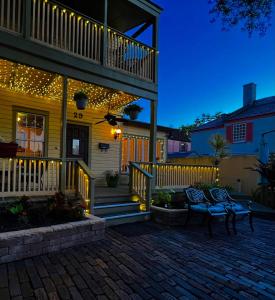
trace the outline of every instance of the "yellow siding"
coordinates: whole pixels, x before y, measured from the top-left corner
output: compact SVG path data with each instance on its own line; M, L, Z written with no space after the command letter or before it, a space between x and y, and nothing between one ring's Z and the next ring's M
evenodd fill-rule
M90 131L89 142L89 165L93 171L97 179L97 184L105 184L104 175L107 170L119 171L120 167L121 151L121 144L119 140L115 141L111 133L111 126L106 123L95 125L99 118L103 118L106 112L96 112L89 108L83 111L77 111L74 102L69 102L68 107L67 116L68 122L89 126ZM6 140L11 141L15 138L13 135L13 106L17 106L47 112L49 115L48 119L47 148L47 157L60 158L61 120L61 110L62 102L45 98L41 98L23 95L16 93L7 91L0 89L0 136ZM126 126L122 128L123 133L133 135L149 137L150 133L149 129L130 127ZM158 132L157 137L164 140L164 156L166 159L167 149L167 140L166 133L162 132ZM106 152L102 152L98 147L98 143L105 143L110 144L110 149ZM82 119L75 118L75 113L82 114Z
M80 124L89 126L90 130L89 147L89 165L92 169L98 180L98 182L103 183L104 174L106 170L111 170L118 171L120 164L120 141L115 141L111 133L111 127L106 123L95 125L99 118L103 117L106 112L95 112L91 109L87 109L83 111L77 111L74 103L69 103L68 106L67 116L68 122ZM48 151L47 156L56 158L60 157L61 116L61 101L56 101L48 99L20 95L16 93L4 91L0 89L0 136L6 140L11 141L14 139L13 134L13 106L18 106L26 108L44 111L49 113L48 138ZM106 152L102 152L98 147L99 142L110 144L110 149ZM74 118L74 112L80 113L83 115L82 119L78 119Z

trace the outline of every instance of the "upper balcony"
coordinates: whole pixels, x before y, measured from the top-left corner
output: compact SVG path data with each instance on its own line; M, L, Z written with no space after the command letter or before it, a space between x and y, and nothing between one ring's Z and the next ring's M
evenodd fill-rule
M133 78L153 84L157 84L157 32L155 23L159 13L158 8L149 1L141 0L114 0L90 1L62 0L58 2L54 0L0 0L0 30L18 35L25 39L75 57L118 72ZM152 41L150 46L138 41L134 38L152 25ZM131 36L126 34L136 28L136 32ZM70 3L70 7L63 4Z

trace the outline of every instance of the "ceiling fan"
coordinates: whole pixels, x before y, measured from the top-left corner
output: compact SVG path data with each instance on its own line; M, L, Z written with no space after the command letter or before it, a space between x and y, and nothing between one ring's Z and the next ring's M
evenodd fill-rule
M117 122L122 122L125 120L119 115L115 115L108 112L101 121L100 121L94 124L96 124L97 125L102 123L107 122L112 126L116 126L117 124Z
M106 115L102 118L99 118L102 120L94 124L96 124L97 125L102 123L107 122L112 126L116 126L117 124L117 122L122 122L125 120L120 116L122 115L118 115L110 113L110 106L111 98L109 101L108 107L108 111ZM105 98L109 95L115 92L110 92L105 95ZM120 92L116 91L115 93L123 94L123 92Z

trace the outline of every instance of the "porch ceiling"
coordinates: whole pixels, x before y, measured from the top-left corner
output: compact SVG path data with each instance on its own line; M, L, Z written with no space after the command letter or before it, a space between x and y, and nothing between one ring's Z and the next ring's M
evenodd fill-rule
M63 93L62 88L63 81L61 75L48 72L31 67L6 60L0 58L0 88L27 95L43 98L51 99L57 101L61 101ZM81 90L87 94L89 99L89 107L98 110L118 110L129 103L138 99L138 97L116 90L76 80L70 78L68 81L68 102L73 102L74 93Z

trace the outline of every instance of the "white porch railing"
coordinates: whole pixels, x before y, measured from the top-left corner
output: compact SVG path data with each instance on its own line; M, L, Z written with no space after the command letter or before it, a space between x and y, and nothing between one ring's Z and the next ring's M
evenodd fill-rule
M152 193L152 182L153 176L144 170L136 163L130 163L129 170L130 168L130 185L129 183L130 188L130 192L133 193L137 194L140 204L140 210L145 211L149 211L150 209L150 204Z
M100 63L103 26L91 19L65 7L49 1L41 0L32 0L32 22L31 36L34 40L42 42L52 46L95 61Z
M62 164L61 159L51 158L40 158L18 157L16 158L0 158L0 197L19 197L24 195L29 196L43 196L52 195L59 191L60 191L60 181ZM79 161L72 159L68 159L66 162L67 177L66 175L66 192L77 192L86 203L87 211L92 212L94 203L94 183L95 179L92 175L90 170L83 161Z
M60 167L60 160L56 159L42 158L41 159L35 158L0 158L0 197L20 196L27 195L25 196L38 195L48 195L56 193L59 189Z
M153 81L154 79L155 53L153 49L145 45L138 43L134 40L118 32L108 28L108 47L107 54L108 52L107 63L108 66L114 68L133 74L141 78L147 79Z
M0 0L0 27L4 28L4 29L18 33L22 33L22 22L23 4L23 0Z
M140 167L145 170L149 173L155 175L155 188L180 188L192 185L199 183L210 184L214 182L219 175L219 168L212 166L183 165L179 164L159 163L154 165L150 163L139 163Z
M77 161L77 180L76 182L77 186L76 188L78 192L79 193L86 204L87 210L88 211L92 214L94 210L95 190L95 178L90 170L83 161Z
M155 81L155 66L156 50L141 43L117 31L110 28L107 29L107 45L104 44L104 25L84 15L54 1L42 0L0 0L0 28L25 35L27 31L32 40L67 52L87 59L97 63L101 63L109 68L116 69L144 80L151 81ZM102 56L106 49L107 57Z

